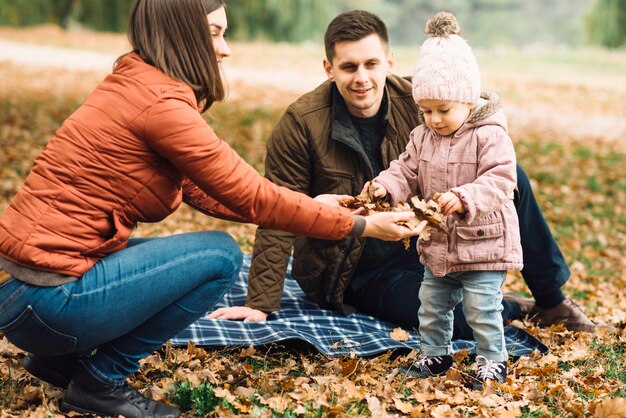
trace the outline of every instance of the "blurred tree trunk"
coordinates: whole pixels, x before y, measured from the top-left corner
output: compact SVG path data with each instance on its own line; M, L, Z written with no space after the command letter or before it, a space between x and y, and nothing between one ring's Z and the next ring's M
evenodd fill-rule
M122 32L126 31L129 16L131 8L134 2L129 0L76 0L78 11L78 19L83 25L96 30L114 32Z
M587 18L587 33L590 41L594 44L601 45L610 48L617 48L626 45L626 0L596 0L595 4Z
M70 17L72 13L75 1L73 0L52 0L52 5L55 16L56 23L57 23L63 28L67 29L69 22Z
M327 25L337 12L337 7L334 2L317 0L266 0L262 1L238 0L228 0L229 32L238 39L251 40L260 38L277 42L299 42L312 39L321 40Z

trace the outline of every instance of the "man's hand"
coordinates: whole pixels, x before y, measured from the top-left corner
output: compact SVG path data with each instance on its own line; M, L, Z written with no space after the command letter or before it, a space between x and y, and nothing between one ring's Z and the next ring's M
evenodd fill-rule
M242 320L245 322L262 322L266 320L268 316L268 314L262 311L244 306L238 306L234 307L230 307L220 308L214 311L206 317L214 319L237 320Z
M461 201L458 196L454 193L450 192L446 192L439 196L437 203L441 206L443 215L447 216L454 212L463 213L465 212L465 208L463 206Z
M411 211L409 212L379 212L369 216L365 217L366 225L362 235L364 237L372 237L387 241L396 241L418 235L425 228L428 223L426 220L422 221L414 230L396 223L400 222L404 222L416 217L415 213Z

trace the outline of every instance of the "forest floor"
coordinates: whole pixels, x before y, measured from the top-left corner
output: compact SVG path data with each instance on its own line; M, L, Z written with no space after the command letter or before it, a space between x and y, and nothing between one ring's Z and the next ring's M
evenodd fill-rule
M542 329L525 320L513 323L541 339L551 350L545 355L534 354L511 363L510 376L505 384L487 389L479 398L468 387L472 369L460 352L458 368L445 379L417 381L397 375L397 367L409 364L417 353L390 353L372 358L342 359L324 357L310 348L279 345L217 349L167 347L147 359L130 382L148 395L181 405L187 416L257 416L261 417L324 416L409 416L602 417L626 415L626 226L626 53L590 50L503 50L477 51L485 87L501 95L520 162L528 173L544 213L573 272L563 291L579 303L594 321L616 327L591 334L570 332L559 326ZM32 162L61 123L110 70L115 59L128 48L124 35L61 31L51 26L26 29L0 28L0 211L4 210L32 166ZM265 140L287 104L325 79L321 65L322 47L310 45L231 44L235 55L223 65L230 91L227 102L215 105L206 117L217 133L262 172ZM57 404L64 393L27 375L18 363L23 354L0 335L0 418L23 416L62 416ZM162 223L139 226L135 236L151 236L212 228L225 230L235 237L245 252L251 252L255 227L210 219L183 206ZM397 49L397 74L410 74L416 48ZM514 274L505 285L505 290L530 295L520 276Z

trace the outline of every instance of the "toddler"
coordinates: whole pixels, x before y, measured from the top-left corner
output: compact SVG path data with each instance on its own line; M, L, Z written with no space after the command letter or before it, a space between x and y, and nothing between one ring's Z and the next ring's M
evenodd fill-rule
M440 12L427 21L426 32L431 36L422 46L412 81L414 98L425 121L411 132L411 139L404 152L372 182L377 197L389 196L394 204L417 194L427 201L440 191L439 203L446 218L449 234L433 227L429 241L418 240L419 259L425 266L424 280L418 295L422 303L418 313L422 355L409 371L412 376L424 377L444 374L453 364L451 345L453 309L462 300L465 315L477 342L476 355L478 370L474 389L481 389L485 380L504 382L507 374L507 354L501 315L502 287L508 269L522 269L522 256L517 215L512 199L516 181L516 158L512 142L507 133L506 119L495 93L481 93L478 65L468 44L459 35L459 26L453 14Z

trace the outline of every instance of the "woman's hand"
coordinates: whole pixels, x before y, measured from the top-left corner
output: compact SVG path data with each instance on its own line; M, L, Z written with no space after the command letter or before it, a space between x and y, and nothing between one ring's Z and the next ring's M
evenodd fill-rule
M333 206L337 206L344 202L348 204L355 200L353 197L349 195L325 194L320 194L313 199L317 201L326 204Z
M450 192L446 192L439 196L437 203L441 206L443 215L447 216L454 212L463 213L465 212L465 208L463 206L461 201L458 196L454 193Z
M244 306L238 306L234 307L218 308L206 317L214 319L237 320L242 320L245 322L261 322L266 321L268 314L262 311Z
M352 203L355 200L353 196L347 195L326 194L322 194L315 197L314 200L323 203L333 206L340 205L342 202L348 205ZM364 212L365 208L362 207L350 212L354 215L358 215Z
M365 217L366 225L362 235L364 237L372 237L387 241L397 241L406 238L418 235L427 226L427 221L423 221L413 230L405 226L399 225L396 223L406 221L415 217L415 213L411 211L405 212L381 212Z

